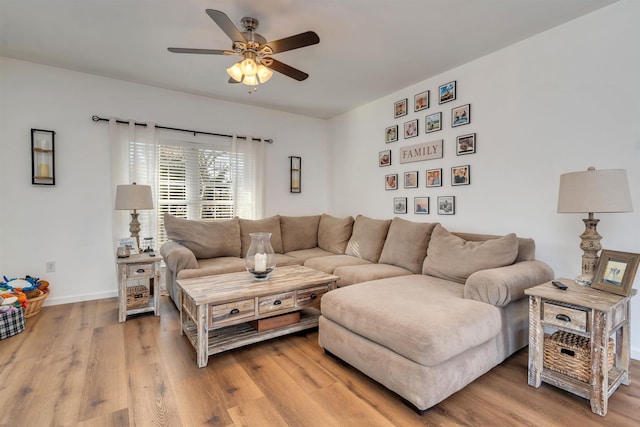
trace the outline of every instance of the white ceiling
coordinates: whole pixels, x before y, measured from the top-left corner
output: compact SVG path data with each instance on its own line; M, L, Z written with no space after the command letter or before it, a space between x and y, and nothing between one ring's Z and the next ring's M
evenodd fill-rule
M0 0L0 55L104 76L321 118L329 118L529 37L612 3L617 0ZM250 16L261 21L257 32L270 41L311 30L320 36L320 44L276 55L276 59L310 74L306 81L299 82L277 73L255 93L249 95L247 86L228 84L227 68L237 61L237 57L177 54L168 52L168 46L211 49L229 49L232 43L205 12L207 8L222 10L240 28L241 17Z

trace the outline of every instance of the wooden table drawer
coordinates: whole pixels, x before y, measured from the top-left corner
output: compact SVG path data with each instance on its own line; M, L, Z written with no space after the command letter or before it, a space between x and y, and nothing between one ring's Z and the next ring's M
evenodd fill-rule
M258 313L262 314L288 309L294 307L295 303L294 292L288 292L275 295L260 297L258 300Z
M127 266L127 278L133 278L152 277L154 273L153 263L146 263L144 264L132 264Z
M559 326L572 330L583 332L588 332L588 312L577 307L572 307L551 302L545 301L543 304L543 321L548 324Z
M255 299L249 299L218 305L212 305L210 308L209 326L216 326L220 324L233 322L240 319L251 318L255 316Z
M320 286L306 289L298 290L297 295L297 306L301 307L306 306L314 306L319 305L321 298L329 289L329 284Z

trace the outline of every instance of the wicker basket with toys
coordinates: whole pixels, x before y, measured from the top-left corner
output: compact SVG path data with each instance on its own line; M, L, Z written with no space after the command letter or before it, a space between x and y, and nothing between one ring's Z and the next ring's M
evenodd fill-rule
M0 307L13 305L24 308L24 316L27 318L37 315L49 294L49 282L38 278L34 278L28 275L24 278L14 278L10 279L4 276L4 281L0 281L0 297L3 299L0 302Z

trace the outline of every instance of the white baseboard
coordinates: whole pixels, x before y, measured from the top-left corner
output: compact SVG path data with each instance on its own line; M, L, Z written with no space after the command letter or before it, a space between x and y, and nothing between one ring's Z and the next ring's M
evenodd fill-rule
M116 290L109 291L89 294L60 297L50 297L45 300L43 306L49 306L65 304L86 301L109 298L116 297L118 296L118 291Z
M630 350L630 356L632 359L640 361L640 348L632 346Z

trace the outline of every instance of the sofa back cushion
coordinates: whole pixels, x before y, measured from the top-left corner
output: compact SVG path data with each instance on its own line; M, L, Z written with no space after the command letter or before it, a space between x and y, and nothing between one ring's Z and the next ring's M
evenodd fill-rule
M451 233L439 223L433 231L421 273L464 284L469 275L481 270L500 267L512 264L518 255L518 241L514 233L499 238L482 241L468 241Z
M320 215L312 216L295 216L291 217L285 216L280 216L280 224L282 232L282 241L283 249L285 253L298 250L310 249L318 246L318 228L320 220Z
M275 253L283 253L280 223L280 219L278 215L258 220L239 219L241 235L241 256L245 256L251 243L250 233L261 232L267 232L271 233L271 244Z
M365 259L374 263L378 262L389 228L391 220L381 220L369 218L358 214L355 220L352 235L347 245L345 252L348 255L359 257Z
M343 218L337 218L327 214L322 214L319 224L318 231L318 245L320 248L339 255L344 254L353 230L354 218L350 216Z
M433 229L437 223L422 223L409 221L396 217L391 222L381 255L378 262L402 267L416 274L421 273L427 250Z
M240 244L240 226L238 218L227 220L203 221L190 220L179 218L169 214L164 214L164 225L169 239L179 243L191 250L198 259L202 259L226 256L240 256L241 247Z

